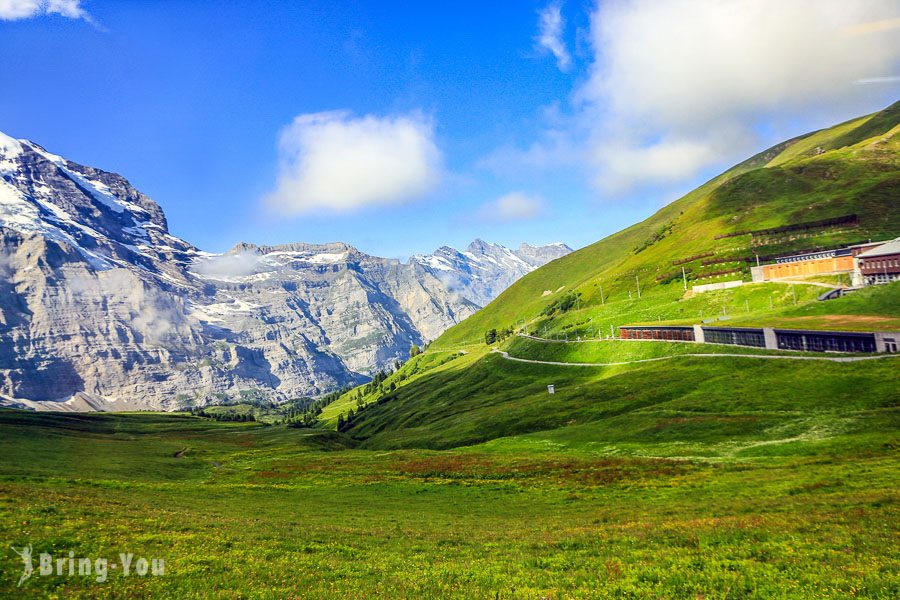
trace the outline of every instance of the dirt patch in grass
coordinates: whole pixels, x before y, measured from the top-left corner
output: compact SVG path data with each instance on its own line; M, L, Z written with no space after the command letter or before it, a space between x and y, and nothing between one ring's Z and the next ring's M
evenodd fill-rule
M484 458L460 455L427 457L396 463L395 468L404 475L428 479L483 480L554 481L560 484L574 484L591 487L625 481L631 481L679 475L689 469L690 465L677 461L661 459L606 458L590 460L563 459L528 461L497 461Z

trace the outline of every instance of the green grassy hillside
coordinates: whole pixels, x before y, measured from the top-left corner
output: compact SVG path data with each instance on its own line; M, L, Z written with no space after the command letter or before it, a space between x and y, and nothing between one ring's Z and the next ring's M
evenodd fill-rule
M690 285L726 279L749 278L749 269L757 255L764 257L873 239L887 239L900 235L900 140L895 136L900 128L900 102L880 112L786 142L743 162L659 211L646 220L553 262L521 279L484 309L447 332L433 344L435 348L478 342L491 327L501 329L526 321L550 331L561 331L565 325L590 319L617 325L640 319L640 310L653 319L683 318L685 309L681 267L685 268ZM817 222L855 214L858 222L779 233L717 237L726 234ZM581 294L576 309L545 318L540 313L569 293ZM740 291L722 293L726 304ZM636 296L640 284L641 300Z
M897 427L895 377L900 357L844 364L825 361L743 357L751 351L726 347L618 341L587 342L562 349L558 343L517 340L509 346L510 356L558 362L630 362L612 366L558 366L510 361L495 353L425 376L364 406L344 431L364 448L449 448L538 432L554 437L577 425L584 440L603 447L615 441L646 445L651 441L644 426L630 427L633 423L654 424L675 418L668 427L655 429L654 438L696 443L698 433L716 445L744 437L763 439L790 431L798 435L831 418L836 410L861 411L847 420L874 428L886 435ZM739 356L682 356L688 352L711 354L717 351ZM555 384L556 394L548 394L547 385ZM631 361L663 358L650 362Z
M668 206L645 221L547 265L521 279L487 307L441 336L429 349L377 386L350 391L325 408L319 423L333 429L341 418L353 417L352 435L368 445L450 447L558 425L558 421L541 421L549 403L540 392L547 383L536 365L511 366L488 354L490 346L509 344L504 333L521 332L564 341L616 336L620 325L644 323L680 324L719 321L733 325L900 331L900 283L868 289L825 303L816 299L831 285L847 284L838 277L816 277L801 281L749 284L736 288L699 294L685 290L682 266L690 284L749 277L748 269L757 258L798 250L829 247L862 240L891 238L900 234L900 139L900 102L883 111L785 142L744 162ZM748 361L685 360L682 376L705 382L707 373L727 373L734 368L760 373L758 395L771 388L785 388L778 378L790 378L791 371L815 373L831 366L799 364L774 369ZM607 371L591 380L587 401L618 393L620 381L645 387L630 394L654 394L653 378L666 375L669 366L640 364ZM580 351L581 360L567 349L568 362L617 362L684 353L680 344L607 346ZM501 387L481 386L483 374L500 374L509 367L521 376L504 379ZM538 357L547 352L532 341L518 340L508 350ZM727 377L711 376L711 395L731 395ZM485 344L485 332L499 330L499 340ZM850 383L837 379L831 382L842 395ZM802 393L831 393L819 385ZM807 229L770 230L805 223ZM729 269L734 272L719 277L708 275ZM494 410L505 416L499 422L491 416ZM850 374L854 369L841 367L834 372ZM815 382L801 375L796 381ZM512 430L505 421L519 423Z
M0 539L17 549L32 543L35 554L116 559L120 553L165 560L165 575L141 577L110 569L103 584L88 576L33 576L17 589L23 563L10 549L0 553L0 596L74 598L598 598L745 598L898 597L897 421L883 394L837 396L821 404L806 396L769 402L749 395L743 400L703 397L706 387L675 402L655 404L643 396L610 398L599 409L563 390L549 421L578 420L564 429L511 437L455 450L346 450L352 444L339 434L252 423L226 423L170 414L57 415L0 410ZM515 375L514 366L491 372L492 356L481 372L485 384L497 388ZM501 421L512 394L499 397L481 417ZM562 385L594 385L564 373L546 371ZM822 368L803 375L809 379L832 376ZM468 437L457 425L447 435L461 439Z

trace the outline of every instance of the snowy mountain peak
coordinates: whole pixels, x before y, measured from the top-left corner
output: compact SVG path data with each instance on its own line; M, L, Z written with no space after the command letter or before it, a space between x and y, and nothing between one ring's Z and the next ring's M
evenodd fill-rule
M503 247L496 244L490 243L480 239L481 238L477 238L468 245L467 250L471 252L482 252L489 251L490 249L501 248Z
M8 136L2 132L0 132L0 173L3 173L3 163L6 161L10 161L22 153L22 144L20 141Z
M546 246L533 246L523 243L518 250L512 250L503 246L476 239L462 252L447 246L443 246L430 255L414 255L411 260L430 270L451 289L479 306L485 306L510 285L524 275L548 262L571 252L571 248L563 244L553 244Z
M166 283L187 284L178 267L191 262L198 252L193 246L169 234L163 211L157 204L134 188L121 176L75 163L55 154L32 142L3 135L0 139L0 227L26 235L37 235L77 252L95 270L136 267L147 276Z

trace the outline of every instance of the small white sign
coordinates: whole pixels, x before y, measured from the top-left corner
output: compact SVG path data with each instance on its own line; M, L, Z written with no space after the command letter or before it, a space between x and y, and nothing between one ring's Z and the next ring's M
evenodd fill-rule
M548 394L555 394L555 386L552 384L551 384L547 386Z

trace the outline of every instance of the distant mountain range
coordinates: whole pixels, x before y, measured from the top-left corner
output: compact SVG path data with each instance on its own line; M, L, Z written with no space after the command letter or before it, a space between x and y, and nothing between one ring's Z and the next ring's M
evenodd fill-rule
M535 247L524 244L517 250L476 240L463 252L444 246L431 255L416 255L407 262L370 256L344 243L267 246L240 244L224 254L209 254L170 234L162 209L121 176L71 162L34 143L0 136L0 404L46 409L97 410L170 409L240 398L278 400L321 393L364 380L372 373L407 357L412 344L422 344L469 316L526 273L572 250L563 244Z
M429 255L414 255L412 259L437 275L452 290L480 306L485 306L519 278L545 264L569 253L573 250L563 243L555 243L544 246L532 246L524 243L515 251L503 246L475 240L462 252L450 247L444 246Z

